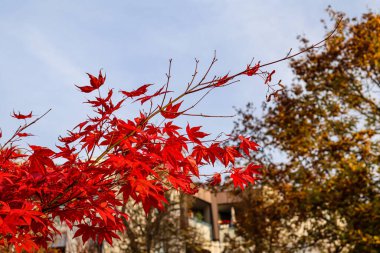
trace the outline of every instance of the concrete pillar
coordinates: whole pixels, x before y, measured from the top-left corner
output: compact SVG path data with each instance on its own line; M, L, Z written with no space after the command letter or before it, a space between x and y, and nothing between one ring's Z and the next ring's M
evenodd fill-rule
M236 215L235 210L233 206L231 206L231 224L234 225L236 224Z
M212 220L213 236L213 240L218 240L220 239L219 232L219 224L218 222L219 218L218 209L218 205L216 200L216 196L214 195L212 195L211 200L211 210Z

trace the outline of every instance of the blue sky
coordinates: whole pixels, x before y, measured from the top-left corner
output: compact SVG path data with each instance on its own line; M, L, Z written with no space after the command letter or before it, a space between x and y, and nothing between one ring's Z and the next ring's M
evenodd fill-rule
M33 114L40 115L52 107L53 111L29 130L37 135L29 139L31 143L48 146L54 145L58 136L84 119L89 111L82 102L86 97L75 88L74 84L88 84L85 72L96 73L101 67L107 74L107 86L111 88L130 90L146 83L164 84L169 58L173 58L172 85L180 90L191 77L194 66L194 56L201 61L200 69L204 70L210 61L215 49L219 60L213 74L220 75L241 70L253 58L265 62L284 57L290 48L298 49L297 35L305 34L311 41L317 41L324 37L324 29L320 22L322 18L328 19L325 9L329 5L352 16L359 16L370 8L376 12L380 11L380 0L327 1L275 0L260 1L254 0L245 0L119 1L14 1L1 0L0 5L0 84L1 90L0 125L6 137L19 123L10 117L12 110L26 112L33 110ZM234 113L233 106L242 107L249 102L254 102L258 108L265 98L265 87L259 78L243 78L240 83L214 93L196 108L194 112L229 115ZM233 119L187 119L193 124L203 125L206 131L213 133L230 132ZM281 79L288 85L292 79L292 74L285 62L272 67L276 70L276 79ZM131 108L126 117L135 113L136 108Z

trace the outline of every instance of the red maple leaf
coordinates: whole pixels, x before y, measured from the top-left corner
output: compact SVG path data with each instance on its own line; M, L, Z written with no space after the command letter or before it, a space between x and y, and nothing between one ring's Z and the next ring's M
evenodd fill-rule
M96 77L88 73L86 74L89 76L90 80L90 86L77 86L77 85L75 86L81 90L81 91L85 93L89 93L95 90L100 88L104 83L106 79L106 76L103 76L101 71L100 69L98 77Z
M254 76L252 75L256 74L260 67L260 62L258 63L254 66L252 67L249 65L247 65L247 70L246 68L245 74L249 76Z
M51 150L47 148L38 146L30 145L30 147L33 151L33 154L29 156L30 166L30 170L32 173L45 174L47 169L46 166L51 168L55 167L54 163L51 158L55 153Z
M240 157L242 156L234 146L227 146L224 150L224 152L223 163L226 167L229 163L234 164L235 160L235 158Z
M160 112L162 116L169 119L173 119L179 116L181 113L178 112L179 109L183 101L180 102L174 105L171 101L170 101L166 108L164 109L163 110L160 106Z
M90 83L93 88L97 89L101 87L104 83L106 79L106 76L103 77L101 70L100 69L98 77L96 77L88 73L86 74L88 75L90 79Z
M202 145L195 145L197 146L193 147L192 156L195 157L197 163L200 164L203 158L204 159L207 161L208 161L209 157L209 152L207 148Z
M186 130L188 137L191 141L196 143L198 144L202 144L200 140L199 139L203 138L209 135L203 132L199 131L201 127L201 126L194 127L190 127L188 123Z
M275 72L275 70L274 70L269 74L268 74L267 78L266 76L265 84L269 84L267 83L271 82L272 78L272 76Z
M259 150L257 149L259 145L256 143L242 136L237 137L241 140L241 142L239 148L243 150L245 154L249 156L250 155L249 150L253 150L255 151Z
M21 133L21 132L17 134L17 136L22 137L34 136L32 135L34 134L26 133Z
M246 178L242 172L242 169L240 168L233 168L230 176L233 182L235 188L238 187L239 187L243 190L245 186L246 184L247 186L248 182ZM252 179L253 181L253 178Z
M213 86L218 87L219 87L227 83L231 78L227 76L229 75L227 73L226 75L216 80L216 84Z
M11 116L17 119L24 119L31 118L33 116L31 111L29 114L21 114L20 112L16 114L14 111L13 114Z
M208 181L211 186L215 186L220 184L221 182L221 174L219 173L215 173L209 181Z
M172 121L168 121L170 122L166 122L164 126L163 131L165 133L169 136L177 135L179 134L177 130L181 129L181 127L174 125Z
M147 88L153 84L146 84L144 85L143 85L137 89L130 92L125 91L121 91L121 93L130 98L132 98L138 96L139 96L146 93L147 92Z
M232 169L231 178L235 187L239 187L243 190L245 186L246 186L250 183L254 183L256 179L256 178L255 174L259 174L261 173L257 170L262 166L250 163L245 169L241 168L234 168Z

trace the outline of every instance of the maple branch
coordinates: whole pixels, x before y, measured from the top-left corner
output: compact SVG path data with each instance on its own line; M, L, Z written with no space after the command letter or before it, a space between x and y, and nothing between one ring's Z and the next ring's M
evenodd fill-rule
M54 204L57 201L62 197L65 195L63 194L66 193L74 187L79 181L80 180L73 180L73 181L70 185L69 184L66 188L64 192L64 193L61 193L56 196L50 203L50 205ZM49 207L43 209L43 210L47 210L52 209L51 206L47 206ZM62 205L63 204L58 204L58 206ZM79 176L82 177L82 174Z
M213 66L217 62L216 53L214 50L214 56L211 63L208 68L204 75L198 83L192 88L189 86L186 91L170 102L160 108L157 108L150 114L140 123L136 126L139 128L146 124L149 120L158 114L161 110L165 110L167 106L176 102L187 95L204 89L211 88L213 83L214 85L218 80L214 77L212 81L204 82L207 77ZM321 44L330 38L336 31L340 22L340 20L337 25L331 33L322 40L296 53L291 55L287 55L287 56L278 60L267 63L259 66L264 67L270 65L289 59L313 49ZM118 145L124 140L136 133L135 129L123 139L118 141L111 145L97 157L93 164L95 164L101 160L108 152ZM245 70L228 77L230 81L240 75L246 74L247 70ZM196 87L207 85L207 86L199 88Z
M66 204L74 200L79 198L82 194L82 192L79 192L77 195L71 196L63 202L59 203L55 205L51 205L47 207L42 209L41 211L45 213L45 212L49 211Z
M236 116L236 114L234 115L213 115L201 114L203 113L197 114L184 113L181 115L192 116L200 117L219 118L231 118Z

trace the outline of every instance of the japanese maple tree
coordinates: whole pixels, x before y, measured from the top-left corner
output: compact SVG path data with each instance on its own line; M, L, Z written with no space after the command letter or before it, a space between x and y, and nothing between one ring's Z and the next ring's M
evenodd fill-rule
M134 90L105 90L106 75L100 71L97 75L88 74L90 84L76 87L91 98L86 101L95 113L59 138L59 145L53 149L30 144L26 147L19 145L19 141L31 135L26 129L41 118L29 113L14 112L12 116L23 123L10 138L0 145L0 246L13 248L17 252L25 251L31 252L40 247L47 247L57 230L57 220L76 230L75 237L81 236L83 242L92 239L100 243L104 240L112 244L112 238L118 238L117 232L125 230L123 219L128 219L128 210L124 213L121 208L129 199L141 204L147 213L153 208L163 209L166 202L165 193L173 188L187 194L195 194L199 186L193 182L204 176L207 180L202 180L212 185L221 183L221 174L230 174L235 186L243 188L248 184L254 182L259 172L259 166L253 162L244 167L239 166L237 160L245 157L249 159L252 152L257 150L258 145L249 138L239 136L240 143L234 146L226 145L227 137L213 139L199 126L180 126L175 123L175 118L190 116L210 117L210 115L194 114L190 111L212 91L234 83L239 76L261 76L271 91L268 95L268 99L277 95L282 88L280 83L272 85L271 80L274 71L268 72L262 68L279 61L263 64L250 64L240 73L223 75L209 79L210 70L217 60L215 56L209 67L201 77L198 72L198 60L191 81L184 87L184 91L176 96L170 96L170 66L167 81L163 86L155 88L150 84L145 84ZM128 103L141 103L141 109L138 115L120 116L119 110ZM191 94L200 94L198 102L186 107L183 102ZM204 171L206 165L216 165L225 168L212 175ZM296 53L279 60L285 60L300 53ZM324 40L312 46L323 44Z

